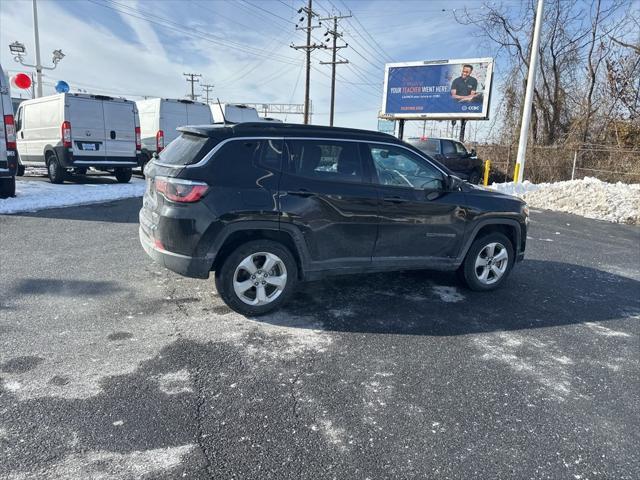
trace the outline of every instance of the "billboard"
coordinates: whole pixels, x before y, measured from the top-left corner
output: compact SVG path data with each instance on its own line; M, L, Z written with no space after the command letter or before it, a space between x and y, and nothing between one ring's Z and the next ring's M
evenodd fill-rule
M488 119L493 67L493 58L427 61L385 64L384 88L381 117L392 119Z

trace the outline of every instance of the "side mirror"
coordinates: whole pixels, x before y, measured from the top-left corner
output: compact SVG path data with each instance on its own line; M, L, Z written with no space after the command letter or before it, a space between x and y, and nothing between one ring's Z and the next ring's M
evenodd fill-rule
M157 152L153 152L152 157L154 159L155 159L159 158L159 156Z
M471 148L471 153L470 151L471 156L476 157L477 155L477 153L474 147L472 150Z
M453 175L448 175L445 180L445 184L446 190L451 191L458 191L462 183L461 179Z

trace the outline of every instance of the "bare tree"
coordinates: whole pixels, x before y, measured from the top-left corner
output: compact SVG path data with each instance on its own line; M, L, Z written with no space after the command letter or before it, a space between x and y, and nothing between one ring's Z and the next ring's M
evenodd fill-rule
M539 49L540 73L534 87L534 100L532 108L532 139L536 144L551 145L573 141L583 143L600 134L608 122L618 119L622 110L637 113L638 95L637 83L639 48L628 41L630 25L637 20L633 6L628 0L547 0L543 24L542 37ZM535 20L535 0L529 0L518 12L493 3L485 3L481 10L456 12L456 20L462 24L476 27L479 37L489 41L495 48L498 56L507 62L506 75L507 81L503 83L504 106L500 113L503 118L503 133L509 142L514 142L522 112L530 53L531 37ZM619 49L629 52L622 56Z

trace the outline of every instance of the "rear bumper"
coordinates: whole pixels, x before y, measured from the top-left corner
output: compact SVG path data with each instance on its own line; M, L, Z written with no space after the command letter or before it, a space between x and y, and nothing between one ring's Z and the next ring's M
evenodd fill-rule
M0 158L0 177L11 177L16 175L18 162L16 152L15 150L8 150L6 153L6 159Z
M128 157L107 156L98 158L84 155L74 155L68 148L60 147L55 147L56 154L62 166L66 168L83 167L89 167L109 169L118 168L135 168L139 166L140 162L139 155Z
M214 259L206 257L194 257L167 251L155 245L153 240L144 230L140 225L139 230L140 242L145 251L154 261L175 272L186 277L199 278L209 278L210 270Z

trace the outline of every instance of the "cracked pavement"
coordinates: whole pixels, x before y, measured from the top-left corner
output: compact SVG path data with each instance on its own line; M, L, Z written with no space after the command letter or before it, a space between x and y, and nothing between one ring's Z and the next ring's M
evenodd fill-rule
M281 311L255 320L234 313L217 297L213 280L185 279L151 263L137 242L138 198L112 203L47 211L26 215L0 216L0 358L0 478L23 479L325 478L509 478L632 479L640 477L639 365L640 361L640 229L550 212L533 211L526 261L516 267L505 289L488 295L462 289L450 273L410 272L334 278L302 285L290 305Z

